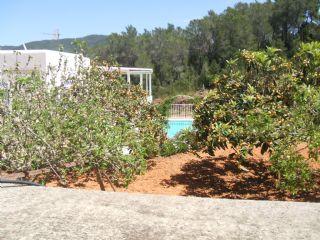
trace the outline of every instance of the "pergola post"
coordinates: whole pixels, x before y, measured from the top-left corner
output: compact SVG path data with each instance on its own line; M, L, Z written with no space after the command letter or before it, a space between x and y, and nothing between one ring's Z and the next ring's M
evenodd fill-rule
M143 86L143 75L144 74L140 73L140 83L141 89Z
M150 73L149 76L149 96L152 96L152 92L151 79L152 77Z
M148 82L149 84L148 80L148 76L150 75L146 74L146 92L149 92L148 88L149 90Z
M127 83L130 84L131 84L130 73L131 72L127 72Z

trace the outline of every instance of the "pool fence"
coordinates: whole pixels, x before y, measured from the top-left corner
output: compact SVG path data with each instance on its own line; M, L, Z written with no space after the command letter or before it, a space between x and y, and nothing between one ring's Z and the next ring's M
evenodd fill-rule
M193 111L194 105L192 104L172 104L170 109L169 116L171 118L192 118L193 116Z

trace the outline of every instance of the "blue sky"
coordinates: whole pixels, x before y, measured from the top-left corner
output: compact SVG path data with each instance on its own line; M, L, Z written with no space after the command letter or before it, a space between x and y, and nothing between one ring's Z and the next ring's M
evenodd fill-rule
M124 30L126 26L130 24L134 26L141 32L145 29L151 30L155 27L165 27L167 23L171 23L177 26L185 27L190 20L203 17L210 10L220 13L229 6L232 6L240 0L136 0L35 0L0 0L0 45L19 45L22 43L37 40L50 39L50 36L42 33L50 33L58 28L61 34L61 38L70 37L80 37L91 34L108 34L114 32L120 32ZM246 0L245 2L254 2L254 0Z

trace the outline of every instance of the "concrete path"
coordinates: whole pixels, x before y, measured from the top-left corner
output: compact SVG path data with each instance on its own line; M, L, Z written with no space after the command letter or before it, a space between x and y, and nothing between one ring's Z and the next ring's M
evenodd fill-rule
M161 239L281 239L320 239L320 203L305 203L231 200L187 197L178 197L104 192L55 188L33 187L5 187L0 189L0 239L6 240L15 239L132 239L150 239L154 240Z

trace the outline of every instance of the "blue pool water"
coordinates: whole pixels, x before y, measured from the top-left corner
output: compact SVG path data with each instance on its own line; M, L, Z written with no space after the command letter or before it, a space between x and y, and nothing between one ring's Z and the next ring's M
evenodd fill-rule
M172 138L180 131L187 128L191 128L192 126L193 120L191 119L169 119L168 122L167 134L169 138Z

